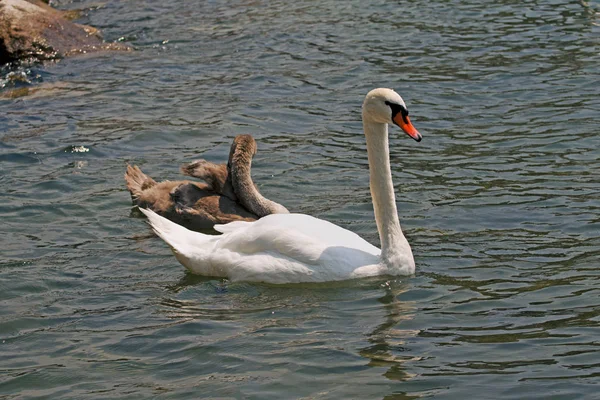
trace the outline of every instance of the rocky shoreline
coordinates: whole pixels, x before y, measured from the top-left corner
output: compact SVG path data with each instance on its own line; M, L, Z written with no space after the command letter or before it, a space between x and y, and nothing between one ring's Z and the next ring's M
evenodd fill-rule
M27 65L52 60L56 60L78 54L84 54L103 51L130 51L131 47L122 43L105 43L97 28L72 22L69 19L70 14L53 8L40 0L0 0L0 66L6 64Z

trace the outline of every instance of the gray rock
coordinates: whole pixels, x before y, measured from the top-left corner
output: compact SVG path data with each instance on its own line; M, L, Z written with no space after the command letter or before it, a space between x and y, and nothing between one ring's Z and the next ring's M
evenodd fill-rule
M100 35L98 30L92 27L71 22L66 19L64 13L49 6L41 1L35 0L0 0L0 65L13 62L28 63L59 59L73 55L100 51L125 50L132 50L129 46L119 43L105 43Z

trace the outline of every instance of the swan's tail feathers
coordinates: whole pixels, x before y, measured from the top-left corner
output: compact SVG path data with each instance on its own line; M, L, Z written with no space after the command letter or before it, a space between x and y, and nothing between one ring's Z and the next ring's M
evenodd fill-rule
M212 236L192 231L161 216L149 209L145 209L140 207L140 211L146 215L153 230L157 235L167 243L178 256L182 256L187 259L194 258L201 254L205 250L211 246L211 240ZM187 265L182 261L183 265Z
M135 166L127 165L127 170L124 177L127 185L127 187L131 194L133 201L137 201L140 197L143 191L156 185L157 183L151 178L143 173L139 167Z
M177 224L161 216L149 209L145 209L140 207L140 211L146 215L154 232L177 251L180 246L186 246L188 241L187 237L193 233L195 233L178 224Z

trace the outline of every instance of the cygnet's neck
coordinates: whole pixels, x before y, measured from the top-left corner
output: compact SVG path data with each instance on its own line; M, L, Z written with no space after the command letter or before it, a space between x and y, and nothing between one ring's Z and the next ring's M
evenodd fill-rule
M277 203L267 199L260 194L252 180L251 175L251 160L249 155L248 158L242 162L238 159L231 163L231 169L232 185L237 196L241 204L247 209L255 214L260 218L275 213L290 213L285 207Z
M370 176L370 186L375 216L381 243L381 256L384 263L389 266L397 265L408 252L413 259L410 247L402 232L397 211L389 157L388 124L368 121L363 116L363 125L367 146Z

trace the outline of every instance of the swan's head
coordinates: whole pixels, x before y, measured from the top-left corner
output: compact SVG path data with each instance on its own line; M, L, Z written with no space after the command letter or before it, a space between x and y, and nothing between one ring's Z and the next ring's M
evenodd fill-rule
M401 96L392 89L383 88L379 88L371 91L367 94L362 107L363 120L377 123L394 124L398 126L412 138L418 142L422 140L422 136L412 124L408 116L408 110Z

